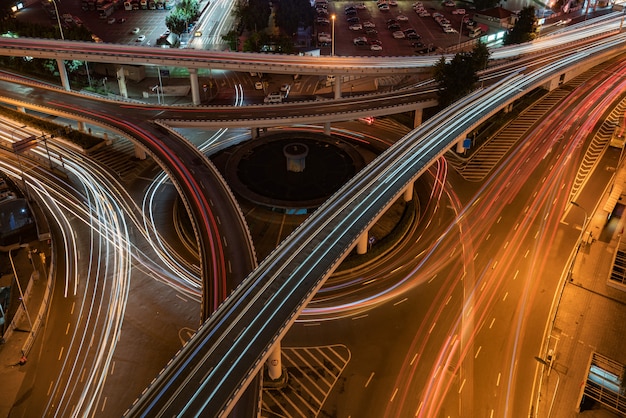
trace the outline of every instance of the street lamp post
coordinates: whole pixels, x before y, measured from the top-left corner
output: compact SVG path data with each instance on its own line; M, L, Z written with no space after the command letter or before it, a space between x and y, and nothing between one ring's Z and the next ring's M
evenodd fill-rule
M467 14L463 14L461 18L460 26L459 30L458 43L457 47L460 47L463 22L464 19Z
M335 24L336 16L337 15L333 14L331 16L332 25L331 32L331 56L334 56L335 52Z
M18 152L14 149L14 152L17 158L20 169L21 178L26 195L29 196L29 194L26 182L24 176L24 172L20 157ZM24 125L19 127L14 127L11 132L12 142L13 143L15 143L15 137L14 135L16 130L25 128L28 125Z
M554 370L557 375L557 381L551 403L546 417L548 418L551 416L551 412L553 407L557 391L559 386L560 380L560 374L556 369L552 367L550 363L542 358L535 356L535 360L541 364L546 367L548 367L548 370Z
M24 296L20 282L16 272L12 256L12 251L16 248L11 248L9 251L9 257L13 272L20 296L20 299L26 315L29 325L29 332L32 332L33 328L32 322L24 300ZM22 248L21 244L18 248Z
M585 208L584 208L575 201L570 202L573 206L577 207L583 211L585 216L579 237L577 243L575 252L571 262L568 274L568 278L571 280L572 273L574 264L579 252L580 248L582 244L582 241L589 219L588 213Z
M63 32L59 14L56 2L56 0L49 0L49 2L52 2L54 6L60 33L61 39L64 40L64 34Z

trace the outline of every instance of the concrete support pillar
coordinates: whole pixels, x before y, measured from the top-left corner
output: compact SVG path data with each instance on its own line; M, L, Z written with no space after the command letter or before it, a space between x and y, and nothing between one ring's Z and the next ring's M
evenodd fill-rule
M514 104L510 103L508 105L503 108L504 113L508 113L512 111L513 107L513 105Z
M125 80L125 76L124 71L122 67L121 67L117 69L116 73L118 82L118 86L121 97L128 98L128 93L127 86Z
M254 139L258 138L259 136L259 128L254 127L250 129L251 133L251 138Z
M329 135L330 135L331 131L331 123L329 122L325 122L324 125L324 134Z
M334 98L337 99L341 98L341 76L335 76L334 91Z
M57 59L56 59L59 72L61 81L63 87L66 91L70 91L71 90L69 81L66 68L64 64L64 60L59 58Z
M268 374L271 380L276 380L280 378L282 374L281 353L281 344L279 340L278 342L274 347L267 361L268 370Z
M457 141L456 146L456 152L459 153L463 153L465 152L465 148L463 146L464 138Z
M191 86L192 102L194 105L198 105L201 103L200 96L199 82L198 79L197 69L191 68L188 69L189 73Z
M366 231L358 238L357 245L357 254L364 254L367 252L368 244L368 231Z
M145 149L135 144L134 147L134 155L137 159L141 160L145 160L146 158L146 154Z
M403 195L404 201L407 202L411 201L413 197L414 187L414 183L411 182L405 189Z
M22 113L26 113L25 107L19 106L17 107L17 111Z
M77 121L78 129L81 132L85 132L86 130L86 126L84 121L79 121L81 120Z
M414 128L419 126L422 124L423 118L423 109L417 109L416 108L414 117L413 126Z

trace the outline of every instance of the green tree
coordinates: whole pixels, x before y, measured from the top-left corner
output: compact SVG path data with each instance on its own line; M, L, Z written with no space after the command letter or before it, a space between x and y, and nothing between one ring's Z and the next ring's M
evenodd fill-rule
M474 48L472 52L467 52L457 53L448 63L442 55L433 68L433 76L439 85L438 93L439 103L442 106L446 106L466 95L473 90L478 79L477 72L485 68L487 64L490 54L488 49L485 44L479 42Z
M487 66L490 55L490 52L486 44L482 42L478 42L474 47L472 51L472 57L474 64L473 66L475 71L479 71L484 70Z
M165 22L166 27L172 32L179 35L187 31L188 25L197 18L199 11L199 5L198 0L180 0L173 11L166 17Z
M227 33L228 34L222 35L222 39L228 43L229 45L230 50L235 51L237 50L238 34L235 30L232 30Z
M531 41L535 38L537 21L534 6L527 6L522 9L516 22L513 28L506 33L503 40L503 44L506 45L518 44Z
M185 13L180 10L176 9L166 17L165 22L166 27L173 33L179 35L187 31L188 25L191 21L190 17Z
M250 31L261 31L267 28L269 23L269 18L271 14L271 10L269 6L269 0L249 0L247 4L240 3L234 8L233 13L239 20L241 27Z
M278 4L275 16L275 22L286 34L290 35L296 32L299 26L306 27L310 27L315 16L315 10L312 8L309 0L292 0L290 1L283 1Z

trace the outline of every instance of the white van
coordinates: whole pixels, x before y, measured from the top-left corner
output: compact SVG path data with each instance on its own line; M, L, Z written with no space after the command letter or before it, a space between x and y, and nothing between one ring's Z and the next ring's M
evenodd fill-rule
M282 103L283 97L282 93L276 92L272 92L264 99L264 103L271 103L269 104L278 103Z

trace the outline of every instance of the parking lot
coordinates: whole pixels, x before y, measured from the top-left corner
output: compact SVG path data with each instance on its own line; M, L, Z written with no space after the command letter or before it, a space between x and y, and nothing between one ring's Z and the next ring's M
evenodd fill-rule
M83 11L80 1L71 2L58 2L59 15L70 14L78 18L94 34L105 42L134 44L147 46L156 44L156 40L166 31L165 18L171 10L133 10L127 11L123 9L114 11L110 18L116 18L115 23L108 23L109 19L99 19L97 11ZM47 24L56 24L56 20L51 20L42 8L33 6L23 10L18 14L18 18ZM144 40L140 42L135 41L142 35L146 36ZM136 34L131 32L137 27L141 30ZM117 22L125 19L123 23Z
M335 55L352 56L361 56L365 55L378 56L398 56L415 55L418 48L412 45L416 42L420 42L426 47L430 47L444 49L469 39L467 29L460 26L464 15L452 13L458 8L465 8L468 16L473 14L466 5L450 6L445 6L439 1L422 1L424 9L432 15L420 17L413 8L414 0L397 0L397 6L390 6L388 10L379 10L376 1L341 1L329 2L328 7L329 16L335 13ZM376 39L380 42L382 49L372 51L370 44L355 45L354 38L365 37L369 40ZM441 13L450 23L450 27L453 31L446 33L433 17L432 13ZM399 39L394 38L393 33L399 31L403 32L413 28L421 39L407 39L405 34L405 38ZM350 26L355 23L347 21L351 17L357 17L363 29L351 30ZM316 25L316 30L320 32L331 33L332 29L332 25ZM356 6L358 2L364 4L356 8L356 13L345 14L346 6ZM387 21L391 19L396 19L398 28L389 30ZM371 23L375 25L376 34L366 33L367 27ZM330 46L322 46L322 54L330 54Z

